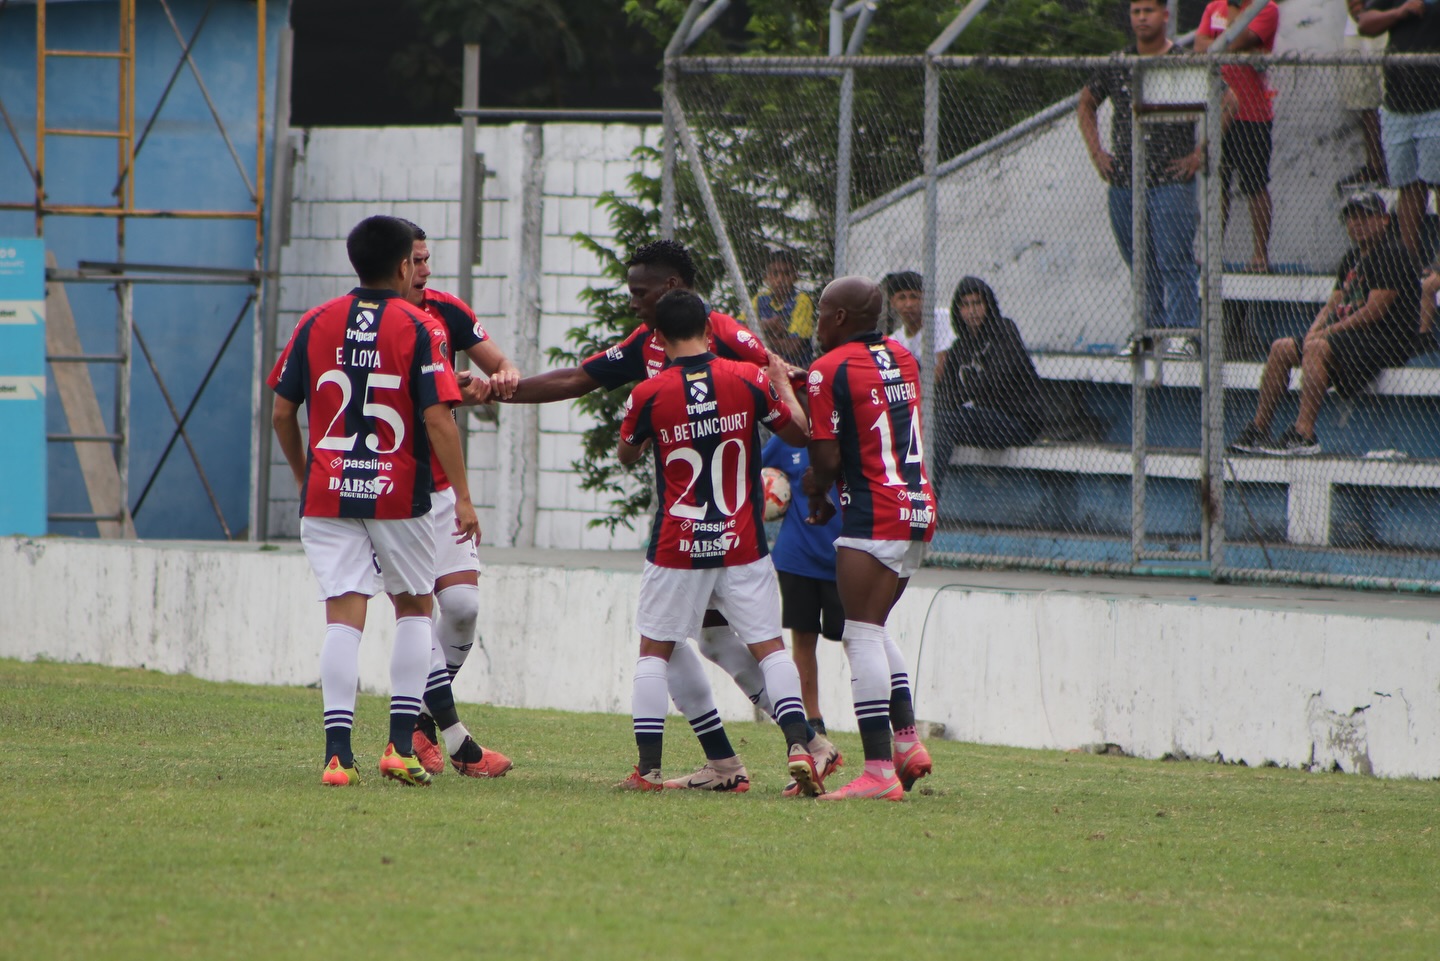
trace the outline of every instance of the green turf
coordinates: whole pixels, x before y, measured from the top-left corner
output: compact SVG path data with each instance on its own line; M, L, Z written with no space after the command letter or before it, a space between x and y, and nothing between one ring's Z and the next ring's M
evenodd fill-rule
M385 783L372 773L386 717L381 698L361 698L356 737L364 783L353 791L320 788L319 691L218 684L136 670L0 661L0 739L7 760L0 783L0 957L84 959L424 957L564 957L1127 959L1425 958L1440 956L1440 783L931 743L938 771L906 803L785 801L778 731L749 724L730 725L754 782L748 796L615 793L608 786L628 771L633 751L627 717L467 707L480 739L509 753L517 767L502 781L465 780L448 771L428 790ZM692 737L672 718L667 774L699 762ZM839 745L858 763L858 739L839 734Z

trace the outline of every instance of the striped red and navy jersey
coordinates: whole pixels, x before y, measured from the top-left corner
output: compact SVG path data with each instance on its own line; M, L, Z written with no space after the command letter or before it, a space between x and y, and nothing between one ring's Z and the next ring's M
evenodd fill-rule
M607 391L654 376L667 366L668 362L664 349L655 344L650 326L641 324L619 343L586 359L580 366ZM708 344L712 353L721 358L741 361L763 368L767 365L768 355L760 339L731 316L712 311L709 316Z
M811 365L808 381L812 441L838 440L841 454L842 536L879 540L929 541L934 534L936 513L933 492L925 469L918 366L912 355L900 344L875 330L848 341L823 355Z
M429 511L433 481L430 466L431 451L423 411L434 404L457 404L461 395L443 349L423 315L390 291L358 288L303 315L268 381L277 394L308 409L309 449L300 509L302 516L395 519L420 516Z
M681 359L635 387L627 401L620 436L630 445L654 438L658 505L647 556L656 566L689 569L743 565L767 556L768 548L763 527L760 424L781 430L792 417L771 384L766 369L706 353Z
M491 339L468 304L458 297L447 292L426 288L421 308L427 314L443 323L446 331L449 350L447 358L453 368L457 353Z

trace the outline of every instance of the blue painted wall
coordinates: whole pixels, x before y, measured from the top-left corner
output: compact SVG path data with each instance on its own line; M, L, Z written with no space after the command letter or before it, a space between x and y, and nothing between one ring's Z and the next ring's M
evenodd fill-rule
M242 320L186 427L231 531L238 534L248 525L254 311L243 310L249 287L135 285L134 318L176 407L183 413L238 315ZM253 203L190 70L181 71L141 150L135 168L135 205L140 208L241 210ZM218 538L224 535L189 456L179 441L156 473L174 423L154 376L136 344L133 363L130 495L132 508L153 472L154 486L135 517L138 535L158 538ZM250 183L256 182L256 4L247 0L217 0L191 52ZM133 262L250 269L256 262L254 221L129 221L125 254ZM51 59L47 73L47 123L51 128L115 129L118 111L117 68L112 61ZM35 7L12 2L0 12L0 94L32 164L35 157ZM117 169L114 141L51 136L47 141L46 184L51 203L111 204ZM183 50L159 2L137 0L136 135L148 124ZM46 7L50 49L115 50L118 44L118 4L98 2L51 3ZM114 218L46 217L44 240L63 268L82 260L114 261L118 254ZM87 353L115 352L116 295L104 286L70 284L67 290ZM84 512L90 509L72 446L52 443L49 453L49 499L52 512ZM32 201L33 190L16 142L0 127L0 201ZM267 128L274 115L275 61L289 6L281 0L267 8ZM186 41L206 14L205 1L170 0L171 10ZM92 364L91 371L105 416L114 416L114 367ZM0 211L0 236L33 236L35 219L29 213ZM49 431L67 431L52 377L46 402ZM92 523L55 523L51 533L94 535Z

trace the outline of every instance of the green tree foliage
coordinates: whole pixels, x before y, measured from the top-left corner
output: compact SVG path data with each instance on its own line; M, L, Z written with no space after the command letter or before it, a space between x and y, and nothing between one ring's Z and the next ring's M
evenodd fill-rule
M818 284L832 273L840 75L774 75L681 72L677 90L748 285L759 287L767 251L781 246L799 255L803 275ZM922 174L923 68L912 65L856 71L851 210ZM1123 46L1119 0L995 0L959 39L953 54L1006 56L1107 53ZM979 68L943 72L940 157L954 156L1077 91L1085 77L1074 72L1026 72ZM658 237L660 184L657 176L637 173L631 180L632 199L607 194L601 201L617 234L614 248L583 234L575 239L602 259L617 286L592 288L585 293L596 319L570 332L571 349L553 352L554 359L573 362L613 343L634 325L623 289L623 261L636 246ZM574 464L585 488L610 494L613 514L597 523L629 526L650 507L649 466L625 471L612 459L627 390L591 394L580 403L598 422L585 436L585 457ZM745 52L760 55L816 55L827 50L829 3L824 0L750 0ZM688 163L677 167L676 237L690 248L700 270L699 290L716 307L742 316L746 308L730 287ZM882 6L867 36L865 54L915 54L922 52L957 12L953 0L894 0ZM627 15L663 48L689 5L687 0L626 0ZM694 53L729 53L729 39L709 34ZM638 155L650 171L658 169L659 153L647 148Z

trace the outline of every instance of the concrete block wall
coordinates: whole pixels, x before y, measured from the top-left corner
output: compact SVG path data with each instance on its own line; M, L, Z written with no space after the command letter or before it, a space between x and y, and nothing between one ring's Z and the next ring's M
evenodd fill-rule
M363 217L378 213L399 215L420 224L429 235L434 288L455 291L459 274L461 135L458 127L318 128L303 131L295 171L290 240L283 250L277 342L282 346L304 310L349 290L355 283L344 249L345 234ZM594 205L608 189L624 195L637 164L631 155L636 146L658 144L659 129L628 125L556 124L544 126L539 342L541 370L521 370L528 375L554 366L544 357L549 348L567 346L566 333L589 317L580 294L600 278L600 263L572 239L579 232L610 241L614 234L605 212ZM473 268L473 309L499 346L512 355L520 333L512 279L519 266L524 126L518 125L480 127L476 147L494 174L483 186L480 263ZM591 421L569 403L545 405L539 409L539 477L534 533L536 547L601 549L638 547L649 530L611 532L587 525L606 513L601 498L580 489L570 464L580 456L581 433ZM471 416L467 461L471 491L489 544L508 527L499 515L510 501L499 492L519 485L521 455L514 432ZM297 497L279 449L271 457L272 495L268 538L298 537ZM499 407L500 421L524 415L523 410Z
M1431 599L1393 595L1043 575L926 569L917 574L889 619L889 631L908 660L918 715L964 741L1053 749L1110 743L1140 757L1180 756L1403 777L1440 777L1440 633ZM141 667L221 681L296 685L316 682L324 612L299 545L155 542L0 538L0 579L17 599L0 622L0 657ZM628 714L636 644L633 625L643 557L637 552L487 550L481 587L485 611L474 650L455 684L457 698L468 703ZM387 691L394 618L384 597L372 601L361 656L361 685L369 692ZM849 672L839 644L823 643L819 654L821 700L830 727L853 732ZM719 712L729 720L753 718L751 703L714 667L708 669ZM779 734L742 749L751 764L779 763ZM670 764L679 769L695 754L694 741L671 726ZM634 749L623 736L613 746L617 765Z

